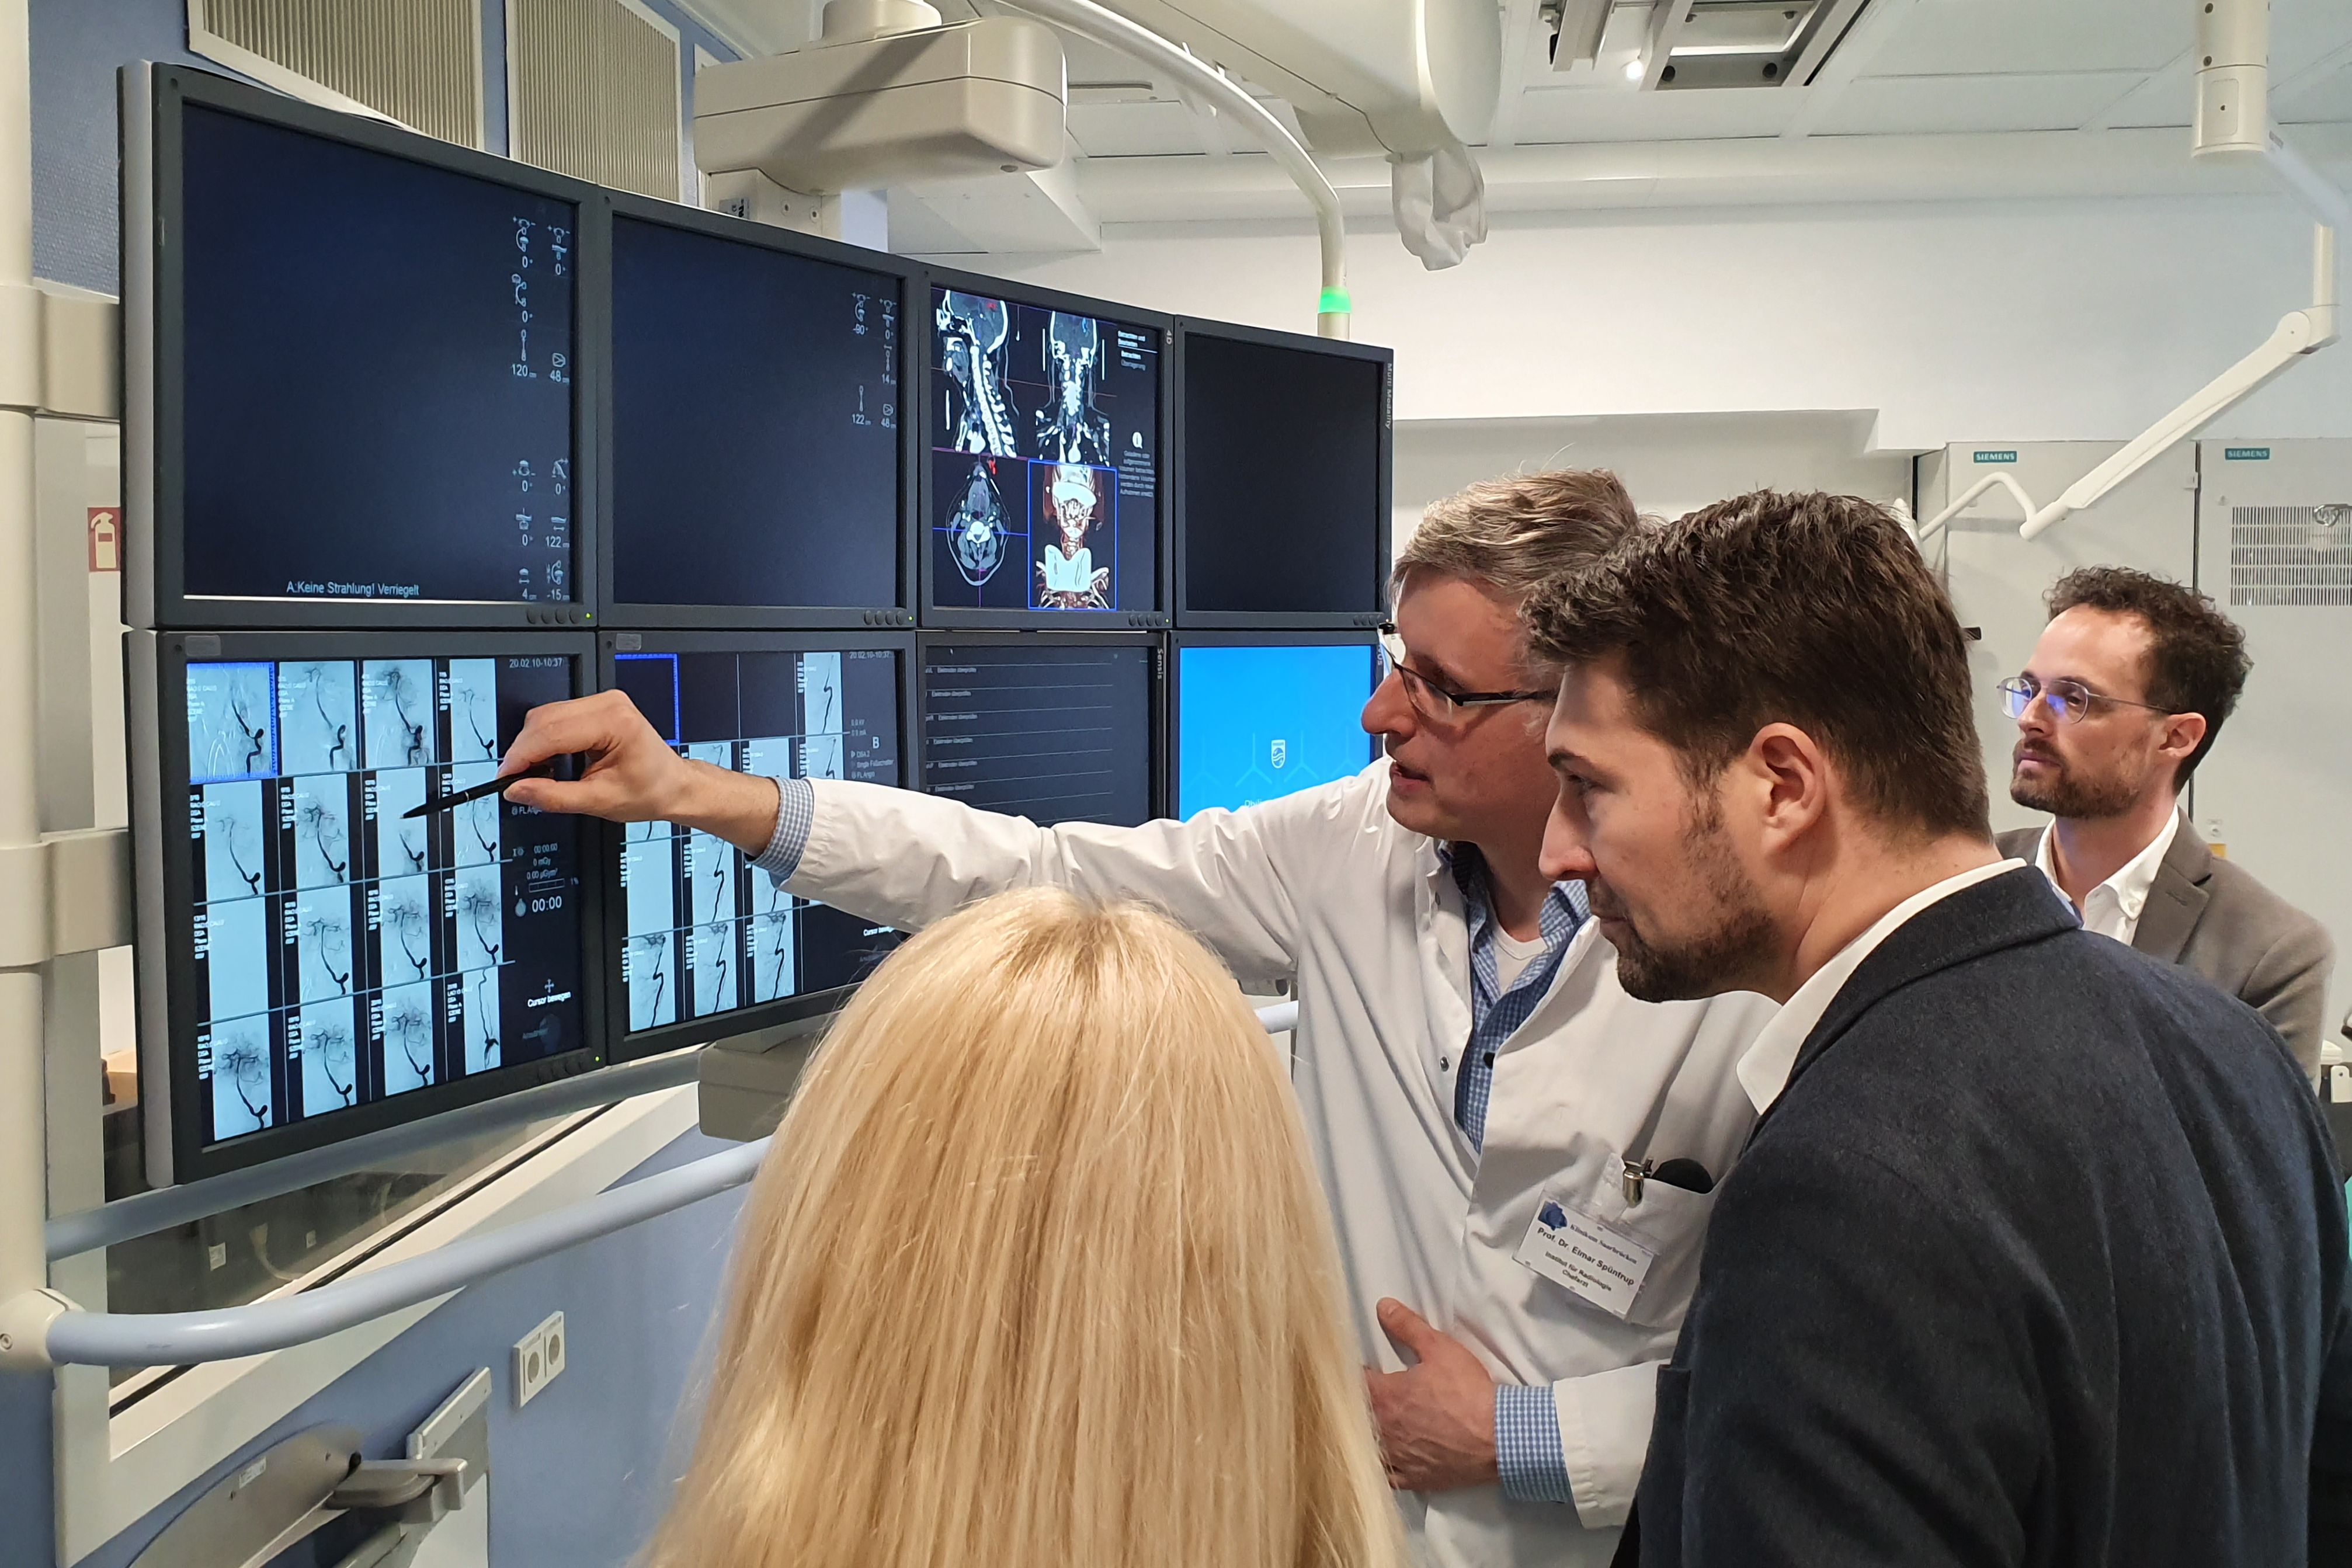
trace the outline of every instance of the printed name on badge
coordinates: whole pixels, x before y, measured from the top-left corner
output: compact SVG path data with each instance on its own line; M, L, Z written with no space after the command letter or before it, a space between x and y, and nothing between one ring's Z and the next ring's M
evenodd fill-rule
M1546 1196L1515 1258L1517 1262L1621 1320L1628 1314L1656 1257L1656 1251L1620 1231Z

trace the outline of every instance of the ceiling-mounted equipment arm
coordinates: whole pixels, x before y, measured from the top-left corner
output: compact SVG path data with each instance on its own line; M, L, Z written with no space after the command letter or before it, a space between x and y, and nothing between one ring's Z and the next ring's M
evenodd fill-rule
M1322 337L1347 340L1352 305L1346 286L1343 217L1338 194L1308 151L1270 110L1223 72L1169 40L1092 0L1003 0L1007 8L1025 12L1167 73L1178 86L1250 126L1315 209L1320 240L1322 268L1317 329Z
M2299 155L2273 129L2268 113L2270 0L2211 0L2199 4L2197 100L2193 154L2198 157L2259 157L2319 220L2314 241L2313 304L2284 317L2268 340L2043 507L2031 512L2020 536L2032 539L2065 517L2095 503L2147 465L2306 357L2336 342L2339 331L2338 230L2352 225L2352 198Z
M1934 535L1945 528L1960 513L1994 487L2005 488L2019 504L2023 517L2029 519L2036 515L2037 504L2015 479L2005 472L1994 471L1980 479L1943 509L1919 527L1915 537L1923 548Z

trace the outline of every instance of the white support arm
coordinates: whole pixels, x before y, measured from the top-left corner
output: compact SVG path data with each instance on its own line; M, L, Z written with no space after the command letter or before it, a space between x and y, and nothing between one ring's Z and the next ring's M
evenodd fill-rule
M2032 540L2073 513L2090 507L2158 457L2285 371L2300 359L2328 346L2337 338L2336 238L2334 229L2321 226L2315 240L2315 305L2285 316L2264 343L2067 489L2057 500L2032 514L2020 531L2022 538Z
M1170 40L1091 0L1002 0L1007 8L1026 12L1166 73L1182 89L1229 113L1252 129L1315 209L1321 246L1321 298L1318 303L1318 332L1326 338L1348 339L1351 304L1346 287L1343 216L1339 197L1310 152L1267 108L1220 70Z
M1947 527L1952 519L1995 486L2004 488L2018 501L2022 517L2031 519L2037 512L2037 504L2015 479L2005 472L1996 471L1986 476L1918 528L1916 538L1923 547L1933 535Z

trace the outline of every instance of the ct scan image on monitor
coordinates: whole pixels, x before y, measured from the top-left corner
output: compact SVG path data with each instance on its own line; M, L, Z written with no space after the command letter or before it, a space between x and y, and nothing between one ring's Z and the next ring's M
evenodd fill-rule
M625 824L614 854L615 1016L625 1016L624 1055L641 1055L831 1010L900 939L898 932L792 894L724 839L666 822ZM906 712L914 638L909 633L823 633L607 632L604 681L625 695L679 755L732 771L771 777L845 779L898 786L906 782Z
M904 555L913 477L911 438L900 416L908 270L884 256L725 215L686 212L670 204L613 196L609 556L604 623L645 626L832 624L912 624L912 573Z
M994 623L1048 623L1060 618L1125 626L1160 623L1162 362L1166 334L1160 326L1119 316L1120 308L1065 300L1059 308L1005 297L985 280L935 281L929 290L928 396L923 413L928 498L925 519L929 609L957 613L995 612Z
M475 634L132 634L133 716L155 720L138 761L142 1073L147 1070L151 1179L189 1180L592 1065L601 1013L584 968L599 901L592 871L596 826L488 798L411 818L408 811L491 779L529 709L582 690L587 651L580 639Z
M1158 815L1156 771L1160 718L1159 638L1150 633L923 634L920 641L920 786L929 793L1047 826L1070 821L1135 826Z
M1171 750L1172 755L1171 813L1186 821L1207 809L1240 809L1353 776L1379 756L1379 742L1362 727L1361 715L1383 674L1378 647L1370 638L1355 632L1176 632L1171 639Z
M157 68L147 93L126 78L124 246L131 620L139 625L570 625L591 616L576 424L583 283L580 203L591 188L538 171L176 68Z
M1347 342L1187 321L1181 330L1180 478L1176 507L1177 623L1181 626L1370 627L1384 614L1392 494L1389 350Z

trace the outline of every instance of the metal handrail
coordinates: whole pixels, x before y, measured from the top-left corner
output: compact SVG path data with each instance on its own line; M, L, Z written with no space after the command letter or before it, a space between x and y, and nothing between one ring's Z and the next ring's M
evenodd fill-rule
M63 1306L43 1324L14 1319L40 1346L10 1346L0 1332L0 1357L14 1363L120 1366L172 1366L244 1357L309 1343L444 1295L542 1257L687 1206L749 1181L756 1173L771 1141L764 1139L605 1191L557 1211L285 1298L240 1306L186 1312L147 1314L92 1312ZM1299 1006L1286 1001L1258 1009L1259 1022L1271 1034L1296 1028Z
M47 1219L45 1235L47 1256L52 1262L381 1166L432 1147L583 1110L613 1104L640 1094L694 1082L699 1048L604 1069L297 1154L260 1166L142 1194Z

